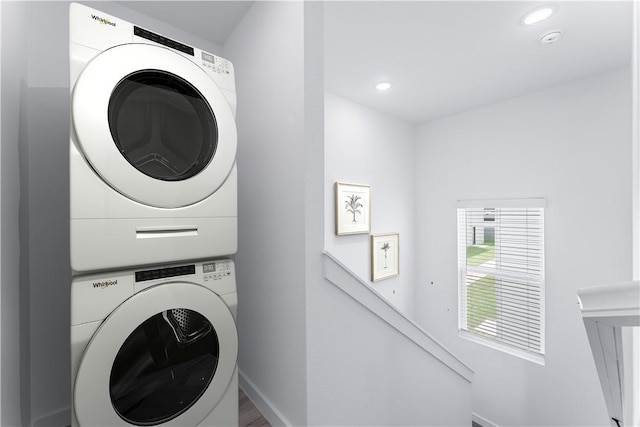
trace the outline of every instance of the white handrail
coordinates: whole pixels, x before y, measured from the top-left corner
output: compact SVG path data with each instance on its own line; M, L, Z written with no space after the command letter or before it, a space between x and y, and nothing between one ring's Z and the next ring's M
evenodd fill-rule
M363 306L445 365L470 383L473 378L474 372L456 356L417 324L403 314L383 297L345 266L329 252L324 251L324 274L325 278Z

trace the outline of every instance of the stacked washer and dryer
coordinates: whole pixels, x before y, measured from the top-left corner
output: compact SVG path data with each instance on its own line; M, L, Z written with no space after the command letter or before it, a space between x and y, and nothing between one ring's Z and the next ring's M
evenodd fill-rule
M233 65L225 59L80 4L70 5L70 65L71 109L70 144L70 223L72 283L71 296L72 426L232 426L238 424L236 293L234 254L237 248L236 98Z

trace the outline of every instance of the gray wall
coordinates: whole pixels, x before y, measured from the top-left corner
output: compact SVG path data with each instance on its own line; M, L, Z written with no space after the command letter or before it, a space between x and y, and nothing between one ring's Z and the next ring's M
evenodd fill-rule
M608 425L607 414L576 298L576 289L630 279L632 270L631 166L631 90L629 69L624 69L449 117L420 126L418 137L417 209L420 214L417 228L419 269L418 319L422 325L467 362L476 373L473 389L473 411L499 425ZM457 330L457 300L456 199L522 198L543 196L548 200L545 216L546 286L546 366L541 366L459 338Z
M1 44L1 110L0 181L1 185L0 192L1 201L0 220L0 265L1 269L0 284L1 316L0 320L1 396L0 406L1 412L0 424L4 426L15 426L21 424L20 411L20 396L21 384L20 380L21 364L20 349L21 345L20 334L20 237L19 233L20 219L20 142L25 136L27 60L26 7L25 3L0 2L1 12L0 36Z
M44 422L43 425L60 424L66 420L70 394L69 349L69 294L70 273L68 260L69 244L68 139L68 128L62 124L68 123L68 90L64 88L30 87L27 91L27 130L25 143L21 143L21 275L20 279L21 301L21 314L22 363L28 362L22 369L22 390L23 424Z

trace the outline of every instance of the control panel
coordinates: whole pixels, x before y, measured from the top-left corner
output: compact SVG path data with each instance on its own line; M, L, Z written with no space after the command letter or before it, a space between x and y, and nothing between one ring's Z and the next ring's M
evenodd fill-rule
M232 272L232 265L231 261L227 260L218 260L213 262L203 263L203 278L205 282L219 280L231 276Z
M230 62L224 59L208 53L201 50L201 65L207 69L215 72L221 74L230 74L231 70Z
M141 37L154 42L171 48L187 54L193 56L194 54L194 48L192 47L176 41L136 26L134 26L134 35Z
M131 283L132 287L131 291L135 293L147 288L159 285L169 282L187 282L205 286L220 295L236 292L235 277L235 265L233 259L213 259L191 264L182 264L167 266L160 268L135 271L135 275L109 277L110 281L118 283L119 288L125 288L125 284ZM105 283L104 287L111 286L104 279ZM98 285L103 286L99 282Z
M137 26L134 26L134 35L136 36L153 42L176 50L193 57L207 70L223 75L231 74L232 70L231 62L212 54L200 50L153 32Z
M186 265L166 268L162 268L150 270L138 271L135 272L135 281L138 282L182 276L188 275L195 274L195 265L191 264L192 265Z

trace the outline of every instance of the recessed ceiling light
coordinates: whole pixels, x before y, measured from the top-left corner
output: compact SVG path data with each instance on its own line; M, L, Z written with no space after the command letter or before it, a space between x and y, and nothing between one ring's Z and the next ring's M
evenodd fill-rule
M562 34L562 32L558 30L557 30L546 33L540 39L540 43L545 44L551 44L557 41L561 38Z
M375 88L380 91L385 91L391 88L391 83L386 81L382 81L384 82L380 82L375 85Z
M525 25L532 25L540 22L550 17L553 12L553 8L549 7L543 7L534 10L525 15L522 21Z

